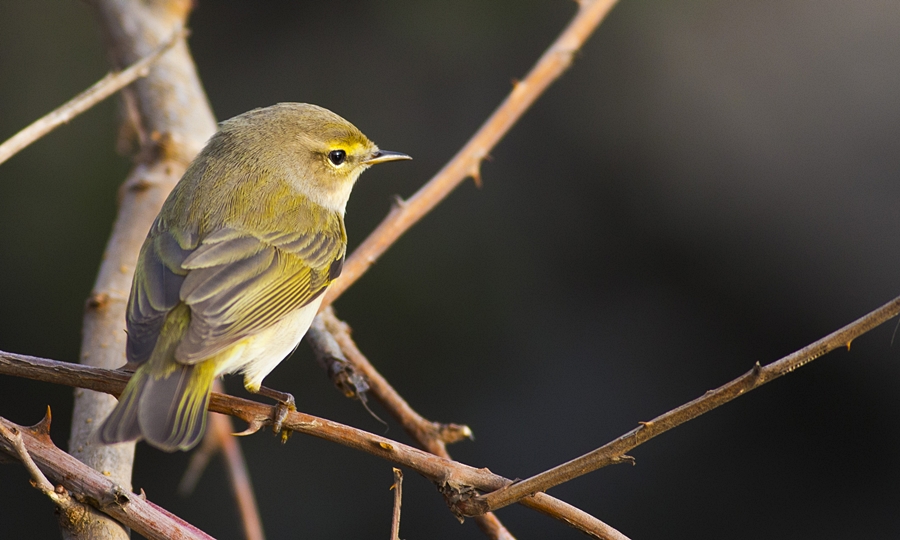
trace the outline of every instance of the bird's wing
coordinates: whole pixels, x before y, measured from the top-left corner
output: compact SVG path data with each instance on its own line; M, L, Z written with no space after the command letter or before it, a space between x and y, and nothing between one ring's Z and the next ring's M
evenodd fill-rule
M155 346L166 316L180 301L179 293L187 272L180 265L191 252L190 243L183 247L184 241L180 242L169 232L161 231L157 219L142 247L135 270L134 278L126 312L127 341L126 354L130 363L140 364L148 360Z
M230 228L222 228L198 242L189 238L179 241L170 233L155 225L140 254L127 310L127 356L131 363L142 363L150 358L167 313L182 301L190 307L190 322L186 334L176 350L176 360L188 364L197 363L224 350L242 339L270 326L289 313L317 298L340 273L346 248L346 236L342 221L338 219L339 226L328 232L310 230L256 235Z
M346 237L342 224L335 230L307 230L284 234L252 235L240 230L224 228L204 238L193 252L182 261L181 268L188 271L180 288L180 300L191 308L191 323L176 351L176 359L180 362L190 364L209 358L241 340L272 325L294 310L307 304L324 292L330 282L340 274L346 247Z

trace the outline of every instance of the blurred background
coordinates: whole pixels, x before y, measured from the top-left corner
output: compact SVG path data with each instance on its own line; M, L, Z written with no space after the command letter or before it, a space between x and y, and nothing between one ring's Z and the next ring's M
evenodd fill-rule
M800 348L900 295L900 11L892 1L621 1L579 54L572 69L539 100L485 162L481 190L468 181L402 239L336 305L364 352L410 403L428 418L471 425L477 439L450 447L456 460L521 479L575 457L749 370ZM218 119L282 101L312 102L332 109L356 124L383 148L410 153L416 160L374 169L363 176L349 204L347 222L352 249L386 215L394 195L409 196L456 152L568 22L576 4L561 0L432 0L201 2L191 20L190 46ZM887 538L900 536L900 402L900 346L893 344L893 321L822 359L632 451L638 465L606 468L550 491L591 513L633 538ZM68 361L77 360L82 312L116 211L116 191L129 169L129 159L116 154L117 106L113 98L0 165L0 349ZM389 535L391 464L334 444L295 434L285 447L268 433L242 439L269 538L377 538ZM87 5L73 0L35 0L0 4L0 137L2 141L106 74L108 67L96 24ZM189 457L138 446L134 484L154 501L220 539L241 538L223 466L214 460L190 499L174 494ZM303 347L268 378L267 385L293 393L302 411L382 434L384 428L356 403L340 396ZM29 486L22 466L0 466L0 520L8 537L58 538L50 502ZM69 429L72 389L0 376L0 416L32 425L52 406L54 441L65 449ZM473 521L458 525L429 481L407 470L400 537L412 539L480 538ZM498 515L517 538L582 538L579 532L517 505ZM408 441L393 421L386 436ZM226 384L242 396L239 379Z

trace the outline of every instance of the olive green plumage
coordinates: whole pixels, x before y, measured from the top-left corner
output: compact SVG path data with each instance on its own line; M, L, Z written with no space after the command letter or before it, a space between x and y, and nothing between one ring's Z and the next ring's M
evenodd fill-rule
M127 360L139 366L120 399L120 403L98 431L101 442L112 443L143 438L162 450L190 449L202 438L211 383L222 373L242 371L247 389L257 391L263 378L297 345L310 323L329 284L340 274L347 242L343 216L350 190L361 172L374 163L410 158L402 154L381 151L350 123L323 108L305 104L285 103L248 112L225 122L192 163L170 195L151 228L138 259L127 309Z

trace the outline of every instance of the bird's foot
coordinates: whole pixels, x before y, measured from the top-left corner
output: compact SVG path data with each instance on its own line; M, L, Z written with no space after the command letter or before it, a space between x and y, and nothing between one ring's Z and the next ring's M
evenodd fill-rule
M270 398L276 401L275 410L272 421L273 427L273 432L281 435L282 444L286 442L292 432L290 429L283 428L283 422L289 413L296 410L295 400L292 394L275 390L264 386L260 386L257 394Z

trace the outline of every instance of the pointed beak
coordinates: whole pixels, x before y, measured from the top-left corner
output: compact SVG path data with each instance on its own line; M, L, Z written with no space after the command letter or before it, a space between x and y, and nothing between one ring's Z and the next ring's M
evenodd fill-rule
M412 158L405 154L397 152L381 150L378 150L369 158L362 162L364 165L370 165L401 160L411 160Z

